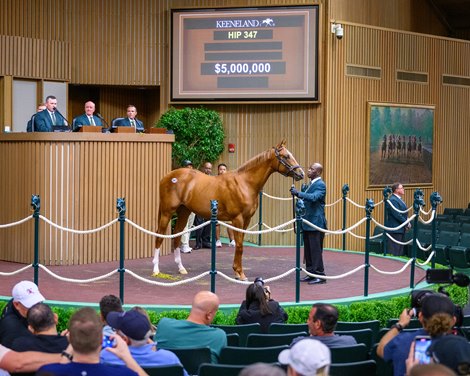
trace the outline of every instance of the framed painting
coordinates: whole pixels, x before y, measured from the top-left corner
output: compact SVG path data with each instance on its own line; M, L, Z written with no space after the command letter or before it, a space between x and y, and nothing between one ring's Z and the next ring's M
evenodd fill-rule
M368 139L367 162L367 188L382 188L397 182L410 186L428 186L433 184L432 168L433 162L434 106L421 106L368 102Z

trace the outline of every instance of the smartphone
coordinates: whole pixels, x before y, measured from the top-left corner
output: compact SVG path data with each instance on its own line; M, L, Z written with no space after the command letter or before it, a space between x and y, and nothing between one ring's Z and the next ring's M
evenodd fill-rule
M426 353L431 343L431 337L427 336L416 336L414 342L415 340L414 359L418 360L419 364L428 364L431 362L431 358L430 354Z
M109 337L110 336L105 335L103 336L102 345L102 349L109 347L114 347L114 340Z

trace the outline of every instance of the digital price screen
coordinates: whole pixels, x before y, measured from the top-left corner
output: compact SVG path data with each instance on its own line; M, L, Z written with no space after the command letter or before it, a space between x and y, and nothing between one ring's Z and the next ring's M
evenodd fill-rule
M247 100L251 101L264 100L318 100L318 6L256 8L230 8L203 10L172 10L171 97L173 101L226 101Z

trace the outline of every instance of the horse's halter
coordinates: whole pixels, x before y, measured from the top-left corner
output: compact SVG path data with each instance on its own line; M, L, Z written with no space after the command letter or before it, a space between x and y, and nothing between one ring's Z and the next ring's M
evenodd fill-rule
M283 158L279 152L280 149L273 147L276 158L279 163L279 167L281 164L288 169L287 173L282 173L278 167L278 172L287 177L295 177L295 176L299 178L298 180L302 180L304 176L297 173L294 169L301 168L301 166L299 165L291 165Z

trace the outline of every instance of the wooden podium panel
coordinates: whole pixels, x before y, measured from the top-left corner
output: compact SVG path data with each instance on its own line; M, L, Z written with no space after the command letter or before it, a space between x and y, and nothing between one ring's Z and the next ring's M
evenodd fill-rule
M136 129L134 127L118 126L114 128L113 129L113 133L136 133Z
M125 198L126 208L126 217L145 229L156 232L159 190L159 180L171 170L171 152L174 135L166 134L130 134L62 132L32 132L28 133L0 133L0 169L2 176L0 187L0 197L4 198L0 212L0 224L9 224L31 216L31 196L40 195L40 214L59 226L76 230L92 230L109 223L118 217L116 198ZM119 260L119 222L100 231L89 234L78 234L58 229L39 219L39 262L46 265L72 265ZM32 264L34 248L34 220L0 230L0 260ZM125 223L125 259L153 257L155 238ZM165 240L162 249L164 255L170 252L170 240ZM153 267L149 261L149 275Z
M165 134L167 133L167 129L165 128L157 128L153 127L145 130L146 133L155 134Z
M94 133L101 133L102 131L102 126L96 126L90 125L92 126L80 126L78 130L78 132L80 132L87 133L85 132Z

